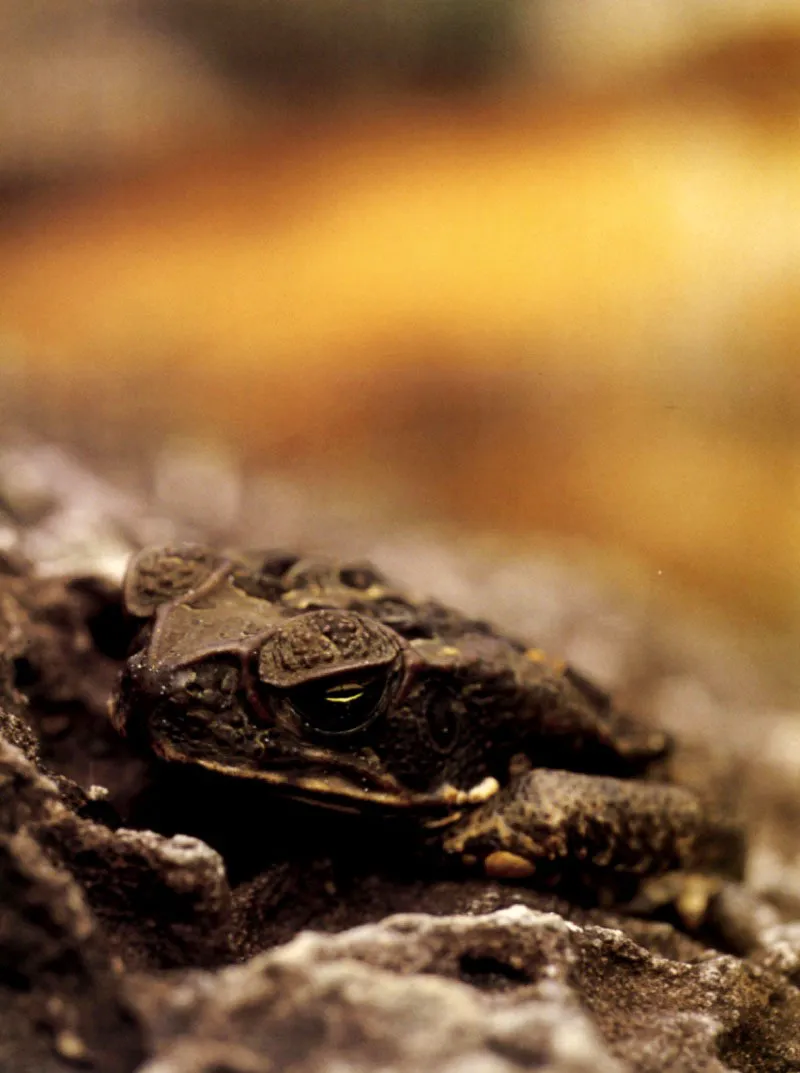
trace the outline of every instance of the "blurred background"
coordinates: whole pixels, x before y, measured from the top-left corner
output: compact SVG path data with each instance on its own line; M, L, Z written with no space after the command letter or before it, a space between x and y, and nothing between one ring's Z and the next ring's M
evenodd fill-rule
M684 603L707 607L749 631L799 640L800 615L800 4L788 0L349 0L5 0L0 15L0 426L5 434L55 438L119 480L156 482L166 503L184 493L190 471L211 516L237 510L225 474L267 473L273 512L285 510L298 486L312 502L346 508L367 528L420 525L512 556L543 541L582 554Z

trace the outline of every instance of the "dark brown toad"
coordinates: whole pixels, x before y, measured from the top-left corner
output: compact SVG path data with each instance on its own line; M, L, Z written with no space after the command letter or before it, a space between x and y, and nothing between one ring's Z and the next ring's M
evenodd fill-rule
M251 841L274 838L297 801L324 807L326 838L336 827L329 817L359 816L384 833L384 849L414 843L450 871L482 869L488 876L570 886L599 901L626 900L649 888L672 891L686 921L702 918L706 896L720 877L741 877L745 842L738 826L693 792L669 781L669 738L616 711L605 694L570 668L492 627L429 600L418 601L392 587L373 567L270 553L223 554L201 545L145 549L132 560L124 585L124 604L143 626L110 708L113 725L153 761L166 792L159 801L181 804L180 826L208 835L199 817L213 814L246 831ZM223 805L235 786L248 788L246 812L233 813ZM187 773L204 773L200 783L180 778Z

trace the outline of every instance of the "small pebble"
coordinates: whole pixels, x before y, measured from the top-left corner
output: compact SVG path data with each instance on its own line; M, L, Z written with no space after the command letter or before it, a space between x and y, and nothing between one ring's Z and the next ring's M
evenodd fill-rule
M68 1061L79 1062L84 1062L88 1057L88 1050L83 1040L73 1032L65 1029L57 1034L55 1040L55 1048L59 1055Z

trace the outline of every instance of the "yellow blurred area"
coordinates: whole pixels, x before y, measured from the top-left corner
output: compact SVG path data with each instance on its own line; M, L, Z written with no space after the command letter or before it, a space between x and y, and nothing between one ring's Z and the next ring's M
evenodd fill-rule
M25 358L24 404L47 408L36 395L96 404L96 421L112 424L121 443L177 431L231 441L245 459L380 490L416 514L523 539L534 531L582 537L641 557L668 578L770 625L796 626L800 575L800 448L796 428L800 383L800 128L793 107L753 107L692 86L596 103L523 97L487 105L472 98L438 105L404 102L285 126L282 132L184 154L143 174L37 200L0 227L0 331Z
M582 123L509 113L410 114L289 137L284 142L185 161L179 169L35 213L3 238L2 315L7 327L75 362L112 347L140 349L144 340L168 348L198 347L200 360L216 351L242 361L337 360L337 351L428 329L465 343L467 355L498 339L519 337L542 348L536 359L559 363L567 347L570 360L595 369L598 360L635 371L653 362L643 349L695 351L704 332L719 352L739 361L742 316L764 321L793 311L772 308L783 286L793 289L800 275L800 137L788 140L784 130L760 129L710 107L699 117L667 104L657 110L588 118Z

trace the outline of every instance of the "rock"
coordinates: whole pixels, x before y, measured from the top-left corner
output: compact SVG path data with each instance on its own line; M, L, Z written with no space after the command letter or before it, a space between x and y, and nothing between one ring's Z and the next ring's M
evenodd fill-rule
M555 986L547 995L514 994L498 997L439 974L432 962L424 975L415 976L401 957L388 967L379 967L384 939L394 926L405 933L409 948L424 960L425 942L407 926L414 918L392 918L385 924L352 933L356 944L348 945L348 932L338 940L304 934L286 946L211 978L194 975L166 993L141 985L136 1004L154 1042L155 1056L140 1073L185 1073L222 1068L238 1073L290 1068L301 1073L314 1073L335 1068L359 1070L470 1070L503 1073L533 1068L574 1073L618 1073L625 1067L611 1057L587 1015ZM481 918L469 919L479 929ZM445 929L450 921L437 922Z
M229 912L230 895L221 858L209 847L195 838L179 835L167 838L148 831L109 830L105 827L68 814L37 831L44 845L52 848L83 887L87 899L106 932L111 949L122 958L126 966L166 968L173 966L215 964L228 956L228 938L224 928Z
M337 876L337 889L332 891L330 873L322 869L297 876L288 864L234 888L231 940L236 957L244 959L287 941L305 927L335 933L370 923L377 923L390 915L420 912L436 917L468 914L479 915L514 906L523 906L537 912L554 914L579 925L591 924L617 929L650 952L675 960L693 960L702 956L708 948L664 922L636 918L594 908L588 909L573 905L555 894L478 878L451 880L413 879L367 874L344 884Z
M0 1020L0 1070L43 1073L80 1066L84 1068L134 1070L142 1054L139 1028L133 1023L123 994L121 975L109 958L106 944L78 883L67 871L54 865L29 830L31 826L48 822L62 808L55 785L37 775L20 751L0 742Z
M82 898L95 913L93 928L105 933L105 949L128 966L204 964L225 959L229 940L223 926L229 916L229 892L221 858L199 840L180 835L168 838L146 831L113 830L76 815L65 803L56 783L39 774L21 752L0 739L0 829L8 839L22 838L26 853L45 857L62 875L78 882Z
M30 567L16 576L0 575L0 705L7 715L0 729L7 739L20 747L31 759L40 755L56 781L63 777L87 788L93 783L114 783L122 800L137 787L143 765L124 748L106 717L107 700L118 673L118 660L95 644L95 635L100 628L109 647L124 648L131 628L124 627L117 589L99 579L61 579L41 577Z
M243 965L211 974L190 974L171 984L138 979L133 1000L152 1041L155 1054L141 1073L185 1073L222 1068L238 1073L285 1068L307 1073L335 1068L360 1070L480 1070L488 1073L537 1068L556 1072L688 1070L698 1073L735 1069L792 1069L800 1059L800 992L780 977L725 955L708 956L694 963L676 962L648 953L617 931L568 923L559 917L518 906L485 915L432 918L423 914L399 915L331 937L308 933Z

